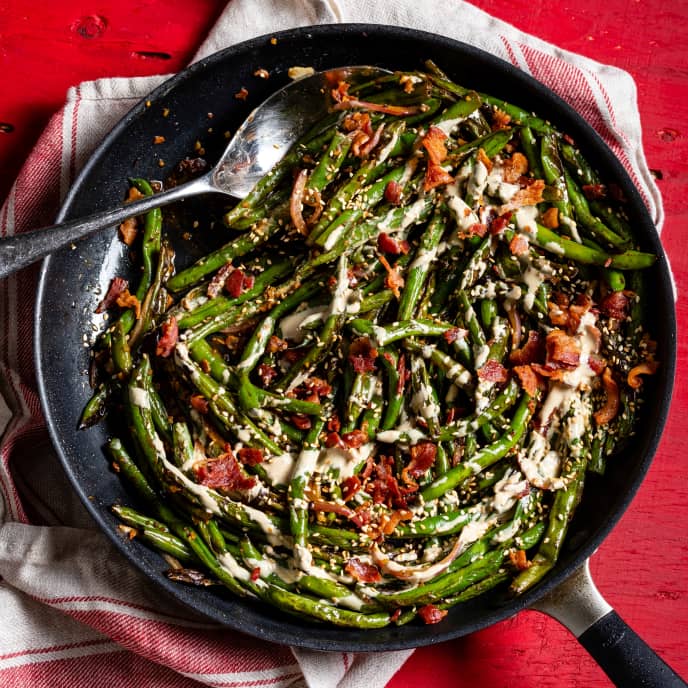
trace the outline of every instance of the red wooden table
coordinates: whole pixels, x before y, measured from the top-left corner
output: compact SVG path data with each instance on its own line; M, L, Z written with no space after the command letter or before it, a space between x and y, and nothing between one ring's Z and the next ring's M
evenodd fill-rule
M688 0L667 3L655 0L578 0L574 3L554 3L549 0L474 0L475 5L558 46L628 70L637 81L646 155L664 197L666 216L663 241L672 262L679 291L678 311L679 327L678 374L672 411L657 457L632 506L592 560L591 568L599 588L620 614L681 674L688 677L688 537L685 524L688 499L688 473L685 460L688 438L683 424L688 413L688 352L681 325L688 305L683 297L688 287L688 252L681 250L681 230L688 222L688 59ZM224 6L226 0L97 0L60 0L52 4L15 0L0 2L0 199L4 198L21 165L51 114L61 106L67 87L89 78L174 72L185 65ZM568 633L551 620L531 611L469 637L416 652L389 684L389 688L479 686L490 688L518 686L593 688L610 685L607 679Z

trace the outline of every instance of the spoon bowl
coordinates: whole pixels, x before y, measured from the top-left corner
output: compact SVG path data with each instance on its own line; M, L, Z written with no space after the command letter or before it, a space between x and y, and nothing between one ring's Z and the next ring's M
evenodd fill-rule
M221 193L240 201L248 194L258 180L280 161L295 142L328 113L331 107L330 89L343 79L352 84L361 83L389 73L386 69L369 66L346 66L309 74L293 81L274 93L252 112L233 136L218 163L207 173L186 183L116 208L71 221L20 234L0 240L0 278L5 277L68 245L97 231L118 225L126 219L185 198L206 193Z

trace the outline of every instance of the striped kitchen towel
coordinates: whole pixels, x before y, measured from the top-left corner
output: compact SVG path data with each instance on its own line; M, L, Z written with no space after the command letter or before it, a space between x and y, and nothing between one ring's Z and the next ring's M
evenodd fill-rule
M96 528L72 492L52 452L41 415L33 371L32 322L37 270L34 266L0 282L0 610L0 684L9 688L30 688L133 685L182 688L196 685L256 687L260 686L383 687L409 655L409 651L373 654L321 653L271 645L211 624L162 596L126 562ZM417 28L458 39L488 51L526 71L549 86L581 113L612 148L636 183L659 230L663 220L661 199L644 158L634 82L627 73L561 50L512 27L459 0L231 0L195 59L251 37L301 25L361 21ZM114 123L164 78L103 79L70 89L65 107L54 116L0 210L0 234L8 236L50 223L78 170Z

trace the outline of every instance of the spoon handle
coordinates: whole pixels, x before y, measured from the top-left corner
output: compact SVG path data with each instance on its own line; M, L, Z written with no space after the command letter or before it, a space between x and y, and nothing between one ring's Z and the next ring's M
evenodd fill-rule
M205 175L189 182L159 193L134 201L123 206L66 222L0 239L0 278L5 277L22 268L70 244L99 230L118 225L126 219L142 214L153 209L187 197L218 190L213 187L209 174Z

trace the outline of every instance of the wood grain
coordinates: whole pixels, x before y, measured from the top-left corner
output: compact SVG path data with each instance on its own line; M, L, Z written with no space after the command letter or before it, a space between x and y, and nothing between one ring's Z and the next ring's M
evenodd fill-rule
M521 29L570 50L629 71L637 82L645 151L664 197L666 219L662 238L672 262L680 297L677 306L679 324L678 375L672 411L656 460L631 507L591 561L596 583L612 605L678 672L688 677L688 538L686 528L688 435L685 420L688 416L688 351L684 329L688 307L683 293L688 289L688 253L683 246L683 232L688 223L688 34L685 30L688 13L687 0L668 3L652 0L578 0L574 3L555 3L550 0L484 0L473 4ZM0 121L14 128L7 134L0 123L0 198L4 196L51 114L61 106L66 88L85 79L173 72L184 66L226 3L222 0L101 0L97 3L78 0L44 3L17 0L0 4ZM555 622L534 612L527 612L470 637L417 651L387 688L461 688L478 685L484 688L601 688L611 684L570 635Z

